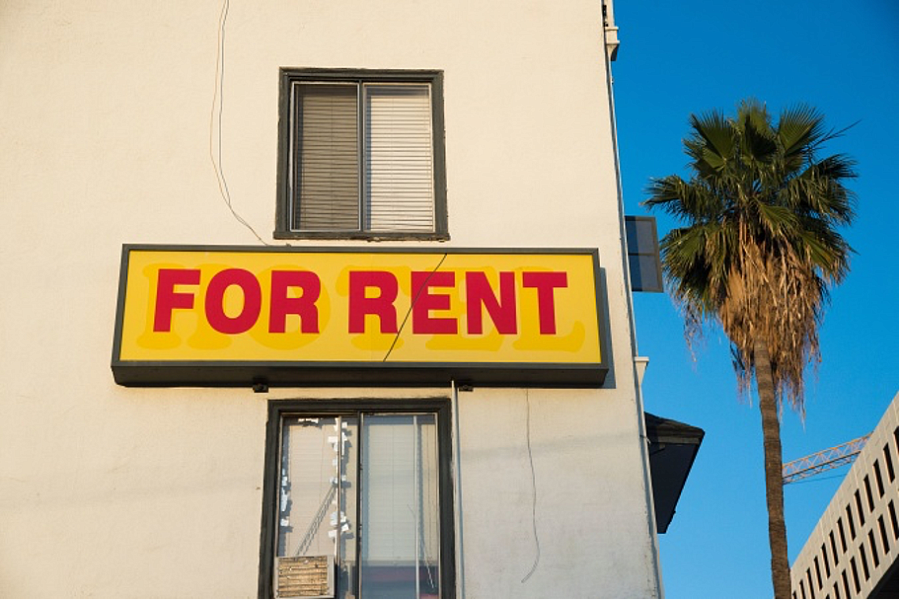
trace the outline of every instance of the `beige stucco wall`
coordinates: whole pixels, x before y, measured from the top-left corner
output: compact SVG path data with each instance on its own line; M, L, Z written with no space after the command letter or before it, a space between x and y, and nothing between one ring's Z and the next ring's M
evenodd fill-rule
M220 195L209 146L219 138L213 106L222 2L4 1L0 13L0 382L0 596L255 596L257 587L266 398L327 397L344 394L415 395L411 390L278 390L256 395L248 389L126 389L114 385L109 367L122 243L257 244L256 238L233 217ZM647 497L624 280L600 0L498 0L449 3L437 0L231 0L225 25L221 157L234 208L270 244L274 222L279 66L421 69L443 69L449 227L452 247L598 247L607 278L613 364L604 390L478 389L460 394L462 579L467 597L651 596L659 593L655 543ZM529 409L537 500L534 514L541 551L538 568L524 584L535 558L531 477L525 423Z

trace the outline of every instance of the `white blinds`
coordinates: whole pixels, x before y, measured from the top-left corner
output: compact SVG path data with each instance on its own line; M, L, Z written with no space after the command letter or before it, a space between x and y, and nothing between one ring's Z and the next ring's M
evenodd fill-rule
M297 83L295 87L295 118L294 153L300 158L295 165L294 189L299 191L299 206L295 205L292 217L294 230L359 230L359 174L358 93L356 84L313 84Z
M365 191L366 195L365 228L371 231L434 231L434 192L432 154L432 133L430 87L426 85L367 85L365 89Z
M361 502L362 543L361 568L363 594L372 597L422 597L429 590L437 591L439 585L438 560L439 533L438 528L438 471L436 421L433 415L367 415L363 421L363 463L361 487L364 491Z

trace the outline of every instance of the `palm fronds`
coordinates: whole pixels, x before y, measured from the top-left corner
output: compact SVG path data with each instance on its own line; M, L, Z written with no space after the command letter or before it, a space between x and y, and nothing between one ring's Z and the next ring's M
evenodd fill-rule
M651 180L645 206L664 211L685 225L665 235L661 244L664 273L670 291L684 315L687 328L695 332L703 322L719 322L732 342L738 379L746 390L753 375L754 340L760 335L768 346L778 398L803 413L803 367L819 361L817 332L828 297L828 287L840 282L848 271L851 248L836 229L852 223L855 196L844 184L856 176L852 159L840 153L817 159L824 142L842 133L827 130L821 113L803 104L782 111L775 122L764 104L752 99L742 102L732 118L717 110L690 117L691 132L683 141L691 175L688 179L675 175Z

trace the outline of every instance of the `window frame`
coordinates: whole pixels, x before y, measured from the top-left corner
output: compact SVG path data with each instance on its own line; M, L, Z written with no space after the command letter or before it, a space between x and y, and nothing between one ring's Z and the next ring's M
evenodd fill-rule
M444 241L449 240L447 211L443 103L443 72L436 70L382 70L348 69L280 68L276 221L273 235L274 239L312 239L425 240ZM304 231L291 229L291 213L295 200L291 176L294 158L292 150L292 86L296 83L307 83L354 84L358 86L369 83L381 84L408 83L429 84L431 91L433 189L434 197L434 230L429 232L392 232L369 231L362 228L356 231ZM362 205L362 190L360 190L360 205Z
M626 240L626 259L629 265L630 283L633 292L641 292L662 293L664 289L659 241L655 217L649 216L633 216L625 215L624 220L624 229ZM642 236L638 230L641 223L649 229L646 236ZM649 259L652 263L652 267L645 269L640 259ZM629 235L630 223L633 227L635 232L634 236ZM642 244L642 238L650 241L649 245Z
M395 414L430 413L435 414L438 450L438 470L439 536L441 583L440 594L442 598L456 598L454 511L452 466L451 414L449 397L401 400L362 398L334 400L269 400L266 430L262 515L258 588L258 598L275 598L274 578L276 540L278 533L278 514L282 426L286 419L293 417L318 417L357 416L363 413L391 413ZM359 499L366 491L361 489L357 491Z

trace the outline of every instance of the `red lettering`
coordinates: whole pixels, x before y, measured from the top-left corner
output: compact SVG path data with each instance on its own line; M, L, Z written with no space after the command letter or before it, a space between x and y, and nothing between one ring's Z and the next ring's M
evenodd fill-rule
M300 316L300 333L319 333L318 312L315 304L321 294L321 283L319 277L314 273L306 271L273 271L271 278L271 299L269 321L269 333L286 333L286 327L287 315L291 314ZM298 297L288 297L288 289L293 287L302 289L302 295Z
M483 334L483 315L482 306L486 309L496 327L497 331L502 334L517 334L515 280L513 272L500 272L500 300L495 295L484 272L466 272L466 280L467 329L470 334Z
M351 271L349 275L349 307L348 324L349 333L363 333L365 329L365 315L376 315L380 319L380 333L397 333L397 314L394 305L398 292L398 283L396 278L392 273L383 271ZM375 297L366 297L366 291L369 287L379 289L379 295Z
M259 283L254 274L243 269L226 269L213 276L207 288L205 303L206 317L212 328L221 333L230 334L236 334L248 331L256 322L259 316L261 305L261 291ZM240 287L243 293L243 306L240 313L232 318L224 313L224 296L227 289L233 285Z
M430 317L430 310L448 310L450 306L450 294L434 294L429 291L431 287L453 287L455 283L455 272L433 272L427 271L425 272L412 272L411 281L413 293L412 322L412 334L456 334L458 330L458 325L455 318L438 317Z
M194 294L190 292L175 292L175 285L198 285L200 280L200 271L196 269L160 269L158 273L157 294L155 309L153 331L158 332L171 332L172 310L177 309L191 309L194 305Z
M555 306L554 297L554 288L567 288L567 272L524 272L522 284L526 288L537 288L540 334L556 334Z

